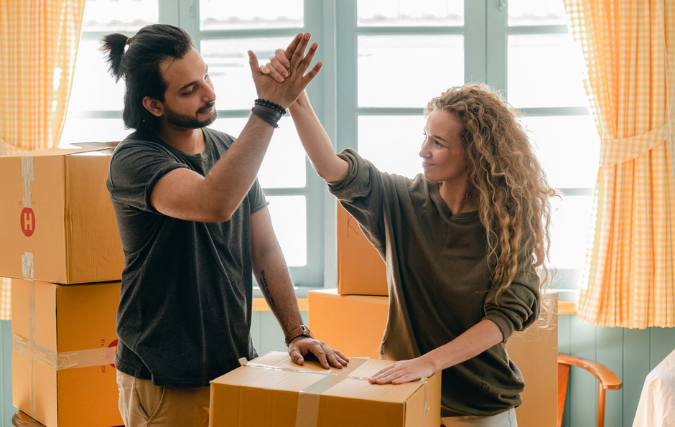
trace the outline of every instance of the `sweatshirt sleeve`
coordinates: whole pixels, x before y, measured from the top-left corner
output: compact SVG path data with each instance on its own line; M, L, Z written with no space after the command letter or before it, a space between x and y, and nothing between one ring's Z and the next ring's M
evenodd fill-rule
M521 262L515 278L502 294L498 296L496 303L492 295L497 289L490 291L486 300L484 319L492 320L502 331L505 343L514 332L524 330L537 320L540 312L541 297L539 287L539 278L531 264Z
M347 149L337 155L347 162L349 167L347 176L341 181L328 183L329 191L338 198L345 209L356 219L369 241L377 248L382 248L386 241L384 227L382 203L384 188L390 180L389 175L381 172L371 163L363 158L355 151L351 149Z

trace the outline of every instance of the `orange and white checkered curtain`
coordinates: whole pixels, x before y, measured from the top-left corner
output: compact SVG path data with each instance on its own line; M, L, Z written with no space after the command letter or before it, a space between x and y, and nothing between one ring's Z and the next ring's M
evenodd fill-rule
M0 155L22 151L49 148L57 145L64 125L81 29L85 0L0 0ZM9 280L0 279L0 319L10 319Z
M564 0L571 31L583 50L587 75L584 83L601 140L601 154L593 205L593 233L587 249L586 266L580 288L578 316L595 325L634 328L675 327L675 14L675 2L671 0Z

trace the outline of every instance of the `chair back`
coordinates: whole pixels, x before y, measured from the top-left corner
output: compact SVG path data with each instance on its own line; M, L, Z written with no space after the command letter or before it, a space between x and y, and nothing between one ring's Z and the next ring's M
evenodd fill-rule
M558 396L557 427L561 427L567 393L569 378L570 366L576 366L585 369L595 376L598 380L597 427L604 427L605 399L605 390L617 390L622 388L622 382L615 373L605 366L597 362L576 356L562 354L558 354Z

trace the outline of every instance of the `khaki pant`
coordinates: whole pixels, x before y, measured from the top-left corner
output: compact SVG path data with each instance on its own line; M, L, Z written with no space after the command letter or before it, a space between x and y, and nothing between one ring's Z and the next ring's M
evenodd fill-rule
M117 370L117 380L119 392L119 407L122 418L126 427L208 427L210 395L210 387L192 388L166 387L153 386L150 380L138 379L123 373Z
M517 427L516 415L515 414L515 409L511 409L505 412L492 416L488 416L484 417L480 416L472 416L450 417L442 418L442 425L449 427Z

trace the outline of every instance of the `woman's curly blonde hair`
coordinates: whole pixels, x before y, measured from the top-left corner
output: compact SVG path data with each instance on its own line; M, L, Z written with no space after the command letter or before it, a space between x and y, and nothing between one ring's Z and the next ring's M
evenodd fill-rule
M492 294L495 299L508 287L516 275L519 263L530 261L538 271L541 289L548 283L549 276L546 266L550 242L549 230L551 215L550 197L557 195L547 182L546 175L533 152L528 136L516 118L518 113L509 104L486 85L478 83L451 88L429 102L425 110L425 117L435 110L445 110L459 119L462 124L460 136L466 157L468 180L468 198L478 206L480 220L485 228L489 253L488 258L495 266L492 272Z

